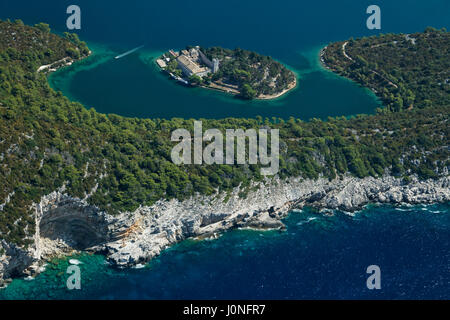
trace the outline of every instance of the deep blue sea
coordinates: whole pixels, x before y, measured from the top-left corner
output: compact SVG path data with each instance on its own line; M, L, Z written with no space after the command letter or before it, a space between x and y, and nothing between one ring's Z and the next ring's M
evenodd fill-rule
M236 230L227 232L218 239L201 241L187 240L169 249L142 269L117 270L107 266L102 256L81 255L77 257L81 262L81 290L68 291L66 287L68 260L59 260L49 264L45 272L32 281L16 280L5 290L0 290L0 299L210 299L448 299L450 290L450 224L449 205L408 207L371 207L352 216L337 211L334 216L327 216L307 209L299 212L293 212L286 220L287 232L269 231ZM369 265L378 265L381 271L381 290L369 290L365 283L370 275L365 272Z
M318 62L318 51L329 42L380 33L409 33L422 31L428 26L450 29L450 0L361 0L321 1L277 0L182 1L54 0L48 1L0 0L0 18L20 19L29 24L47 21L56 32L65 32L67 5L78 4L82 11L82 30L78 33L94 51L93 57L53 74L49 80L51 86L73 99L104 113L115 113L131 117L186 118L265 117L298 117L306 120L312 117L347 116L362 113L372 113L381 104L370 91L323 69ZM48 264L46 271L31 281L16 279L6 290L0 290L0 299L266 299L448 299L450 295L450 223L449 204L440 205L396 208L390 207L371 207L353 216L338 212L330 217L308 210L292 213L285 221L288 227L286 232L238 230L228 232L216 240L198 241L188 240L169 249L142 269L118 270L109 267L102 256L83 255L75 257L82 261L82 291L68 291L66 286L68 259L56 260ZM157 71L152 60L163 51L191 45L239 47L272 56L295 71L299 78L298 87L288 94L274 101L241 101L225 94L199 89L189 89L175 84ZM380 5L382 13L382 31L371 31L366 28L366 7L372 4ZM381 290L368 290L366 286L366 267L377 264L381 270ZM144 44L144 49L116 61L113 56Z

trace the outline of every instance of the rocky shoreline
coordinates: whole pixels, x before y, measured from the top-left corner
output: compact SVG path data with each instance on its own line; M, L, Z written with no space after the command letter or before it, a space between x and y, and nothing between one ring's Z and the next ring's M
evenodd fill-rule
M65 57L60 60L54 62L50 64L41 66L37 69L37 73L41 72L48 75L49 74L57 71L62 68L69 66L78 61L80 61L92 55L92 51L88 51L90 52L85 56L81 56L81 57L77 59L74 59L70 57Z
M239 187L229 194L216 194L212 196L196 196L184 201L172 200L161 200L149 207L141 207L133 212L125 212L113 217L85 201L65 194L64 187L44 197L34 207L36 214L36 232L33 245L27 251L4 241L0 241L0 285L8 283L10 278L37 274L41 264L52 257L68 255L78 251L103 253L112 266L129 267L149 261L168 247L185 239L195 237L201 238L214 237L223 232L234 228L283 229L284 225L280 220L286 216L290 210L307 206L328 210L357 211L369 203L392 204L422 204L443 203L450 200L450 177L446 174L438 180L419 181L416 176L407 184L402 180L389 175L378 178L371 177L360 179L349 175L332 181L322 178L315 180L306 180L299 178L292 178L281 180L277 178L254 184L245 199L239 197Z

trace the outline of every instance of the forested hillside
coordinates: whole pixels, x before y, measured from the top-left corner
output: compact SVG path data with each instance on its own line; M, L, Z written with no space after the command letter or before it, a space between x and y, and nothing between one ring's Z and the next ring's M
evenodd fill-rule
M400 111L406 109L434 106L450 106L450 33L445 30L438 30L431 28L427 28L424 33L407 34L388 34L379 37L375 36L335 43L328 46L323 55L325 64L338 73L356 81L365 86L372 88L388 108L384 111Z
M149 205L162 198L185 198L197 193L212 194L218 191L224 192L241 185L244 198L251 180L262 181L258 165L194 165L178 166L172 163L170 155L174 143L170 141L172 131L179 128L193 129L193 120L137 119L99 113L67 98L50 88L45 75L37 72L38 67L71 55L75 60L88 54L88 48L73 35L66 35L66 39L51 34L45 24L29 27L20 22L0 21L0 238L23 245L28 243L27 237L34 233L34 218L30 206L44 195L64 186L67 193L81 198L113 214L125 210L131 211L142 205ZM408 183L408 176L414 172L424 179L437 177L449 163L448 138L449 99L448 85L440 72L448 72L448 67L439 71L430 67L430 59L436 58L436 64L449 63L449 33L439 32L437 36L416 36L435 53L430 56L419 49L416 53L414 72L426 75L429 84L423 84L415 77L417 84L404 84L406 92L414 94L413 108L391 108L402 112L384 112L371 116L331 118L327 121L298 119L247 119L203 120L203 127L224 129L273 127L280 129L280 177L297 176L314 179L322 175L332 179L347 172L359 177L382 175L387 168ZM403 73L403 59L391 59L388 67ZM346 75L351 75L341 58L336 55L333 59ZM371 64L371 55L361 51L360 56ZM389 74L389 69L383 69L393 82L401 77ZM354 40L352 47L358 48L362 40ZM388 38L380 37L377 41L384 44ZM389 54L395 56L395 46ZM439 89L439 81L445 90ZM446 61L441 57L446 53Z

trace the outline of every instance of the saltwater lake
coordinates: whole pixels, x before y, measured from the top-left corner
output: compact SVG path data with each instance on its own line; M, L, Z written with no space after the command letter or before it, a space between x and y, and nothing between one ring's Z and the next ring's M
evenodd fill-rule
M329 116L352 115L360 113L373 113L379 103L370 91L321 69L318 59L318 51L329 42L380 33L366 28L366 9L371 1L246 1L232 0L225 3L201 0L194 3L187 1L172 1L170 6L164 1L98 1L78 0L82 15L82 29L77 33L93 48L94 56L87 61L57 73L50 78L51 85L73 99L102 112L137 117L170 118L174 117L195 118L252 117L258 116L288 118L292 116L306 120L313 117L325 118ZM298 88L276 101L240 101L226 94L200 89L189 89L176 84L160 74L152 61L157 55L171 48L182 48L187 45L218 46L230 48L238 47L269 55L283 63L296 72L299 78ZM412 32L423 31L427 26L448 27L449 2L444 0L425 1L376 1L382 11L382 32ZM27 23L47 22L58 32L66 32L66 9L71 1L58 1L32 2L19 0L12 3L0 2L0 18L20 18ZM144 44L144 49L116 61L113 56Z

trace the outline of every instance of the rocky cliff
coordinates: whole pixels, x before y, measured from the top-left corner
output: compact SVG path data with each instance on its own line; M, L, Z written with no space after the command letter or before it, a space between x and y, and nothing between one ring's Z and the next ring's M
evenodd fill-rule
M21 275L24 271L28 274L36 273L40 262L53 256L69 254L76 250L86 250L104 253L112 265L126 267L145 262L160 254L167 247L190 237L205 237L214 236L223 231L241 227L283 229L285 225L280 221L291 209L308 206L332 210L355 211L369 203L410 204L427 204L450 201L450 177L446 176L436 180L420 181L414 176L408 184L389 175L379 178L370 177L362 179L349 176L331 181L326 179L308 180L293 178L282 180L277 178L253 185L246 198L239 197L240 188L236 188L231 194L218 194L211 196L197 196L184 201L172 200L161 200L150 207L141 207L133 212L125 212L115 216L111 216L90 205L86 201L68 196L62 189L42 198L40 204L35 204L36 216L36 233L33 245L27 251L2 241L0 245L0 280Z

